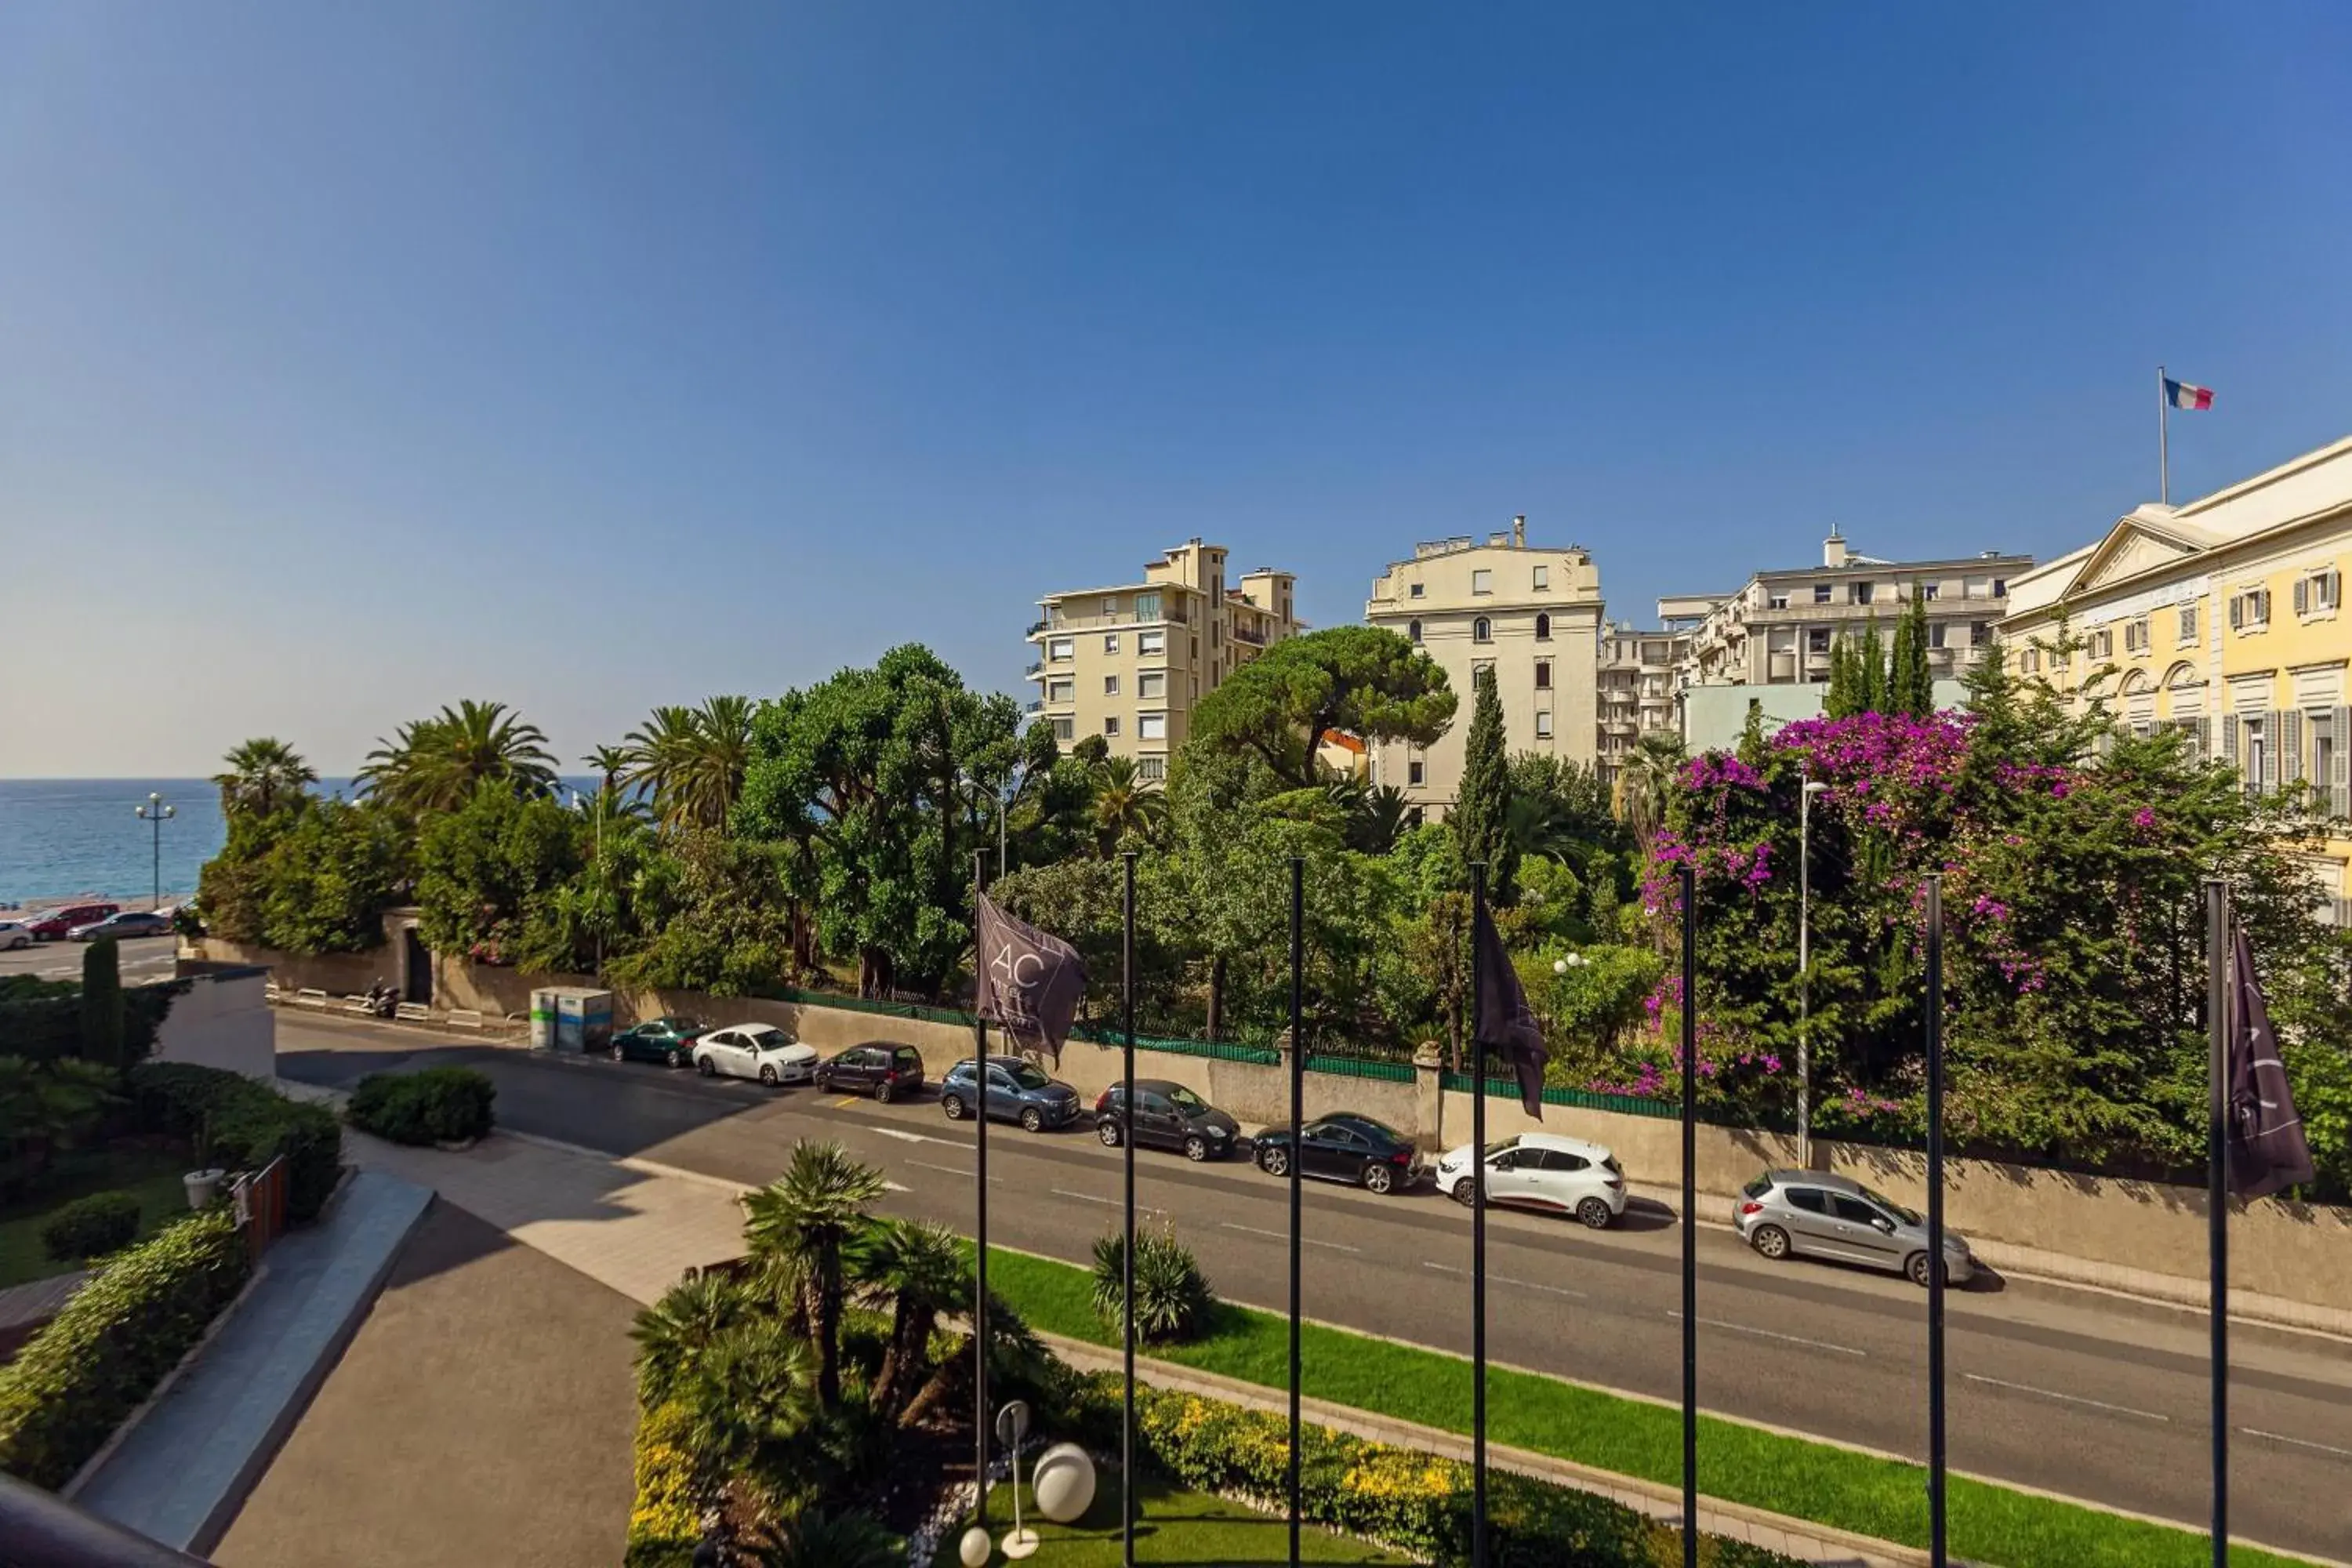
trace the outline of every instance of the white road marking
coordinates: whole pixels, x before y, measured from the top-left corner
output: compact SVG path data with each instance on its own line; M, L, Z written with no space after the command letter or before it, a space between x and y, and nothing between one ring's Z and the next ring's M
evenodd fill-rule
M2342 1458L2352 1458L2352 1448L2346 1448L2252 1428L2242 1427L2237 1429L2242 1434L2263 1439L2314 1450Z
M2163 1415L2024 1384L1972 1373L1963 1373L1966 1380L2011 1390L2163 1423L2168 1423L2168 1417Z
M885 1192L904 1193L912 1190L902 1184L886 1178L883 1184Z
M906 1142L918 1143L946 1142L950 1141L911 1131L885 1127L878 1127L872 1130L881 1135ZM853 1103L845 1100L845 1104Z
M974 1174L972 1168L951 1166L917 1160L907 1162L910 1164L950 1174L969 1182ZM992 1174L987 1179L992 1184L1001 1184L1003 1178Z
M1275 1231L1228 1222L1221 1222L1222 1228L1255 1235L1286 1242L1290 1239L1288 1233ZM1360 1254L1360 1248L1344 1244L1302 1237L1302 1243L1354 1254Z
M1059 1189L1049 1189L1055 1195L1115 1207L1124 1207L1123 1199L1107 1197ZM1167 1212L1158 1207L1139 1203L1137 1206L1139 1213L1162 1214Z
M1703 1325L1822 1349L1855 1357L1864 1357L1866 1352L1855 1347L1833 1343L1763 1329L1727 1321L1701 1317L1696 1321ZM1666 1316L1679 1321L1682 1315L1677 1310L1669 1310Z
M1589 1299L1587 1293L1575 1289L1491 1274L1487 1276L1490 1284L1500 1284L1518 1289L1528 1289L1580 1300ZM1456 1275L1466 1275L1469 1270L1424 1259L1423 1268Z

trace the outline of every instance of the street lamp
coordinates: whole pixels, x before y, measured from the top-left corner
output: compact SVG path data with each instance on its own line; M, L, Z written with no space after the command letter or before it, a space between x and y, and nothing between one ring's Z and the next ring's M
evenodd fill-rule
M150 910L160 910L160 833L163 823L175 816L175 807L164 802L159 793L152 792L146 802L135 808L135 815L141 819L150 821L152 828L152 889Z
M1811 1169L1809 1009L1810 976L1810 807L1811 797L1827 790L1827 784L1805 778L1801 790L1801 917L1800 938L1801 1019L1798 1044L1798 1066L1800 1083L1798 1126L1801 1164Z

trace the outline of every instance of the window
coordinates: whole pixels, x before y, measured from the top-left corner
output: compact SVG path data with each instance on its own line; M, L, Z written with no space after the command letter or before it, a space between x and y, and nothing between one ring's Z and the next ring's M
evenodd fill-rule
M1165 657L1165 633L1158 630L1150 630L1138 633L1138 657Z
M2310 753L2306 776L2315 792L2315 804L2325 806L2330 803L2331 797L2327 793L2332 785L2335 748L2334 724L2332 714L2314 713L2306 716L2310 737Z
M1117 655L1119 651L1119 637L1117 633L1104 635L1102 652L1107 655Z
M1933 649L1944 649L1947 646L1948 624L1943 622L1932 622L1928 628L1928 635L1929 647Z
M2032 674L2039 672L2041 663L2041 654L2038 648L2029 648L2019 654L2018 668L2021 673Z
M1827 1215L1830 1211L1825 1194L1814 1189L1790 1188L1785 1191L1785 1198L1794 1207L1811 1213Z
M1532 569L1532 588L1538 592L1549 591L1549 567L1545 564L1537 564Z
M1472 582L1471 590L1474 595L1488 595L1492 593L1492 571L1488 569L1475 569L1472 574Z
M1162 672L1145 672L1139 676L1138 694L1139 698L1150 700L1164 699L1166 688L1166 675Z
M1867 605L1873 602L1874 584L1866 580L1850 584L1850 602L1856 605Z
M1990 646L1993 640L1991 624L1987 621L1975 621L1970 624L1970 646L1980 647Z
M1162 618L1162 595L1157 591L1136 594L1134 600L1134 618L1139 621L1149 621Z
M1832 585L1826 583L1813 584L1812 595L1813 602L1818 605L1826 605L1832 603L1833 595Z
M1873 1205L1860 1199L1842 1194L1832 1194L1837 1218L1847 1222L1867 1226L1875 1226L1885 1222L1886 1217Z
M1118 601L1115 596L1105 596L1100 602L1100 614L1107 618L1114 616L1118 614Z
M1116 716L1107 716L1103 722L1103 734L1107 737L1117 738L1120 733L1120 719Z
M1146 756L1138 759L1137 777L1140 780L1150 782L1161 782L1165 775L1165 758L1160 756Z
M1139 716L1137 735L1140 739L1150 741L1166 740L1166 715L1162 713L1146 713Z
M1474 642L1484 644L1492 643L1492 622L1486 617L1481 616L1475 619L1473 627Z
M1768 600L1768 607L1774 610L1787 610L1790 606L1789 595L1784 592L1770 594Z
M2267 588L2254 588L2232 595L2229 602L2229 621L2231 628L2242 632L2259 629L2266 626L2269 615L2269 595Z
M2149 646L2149 626L2147 618L2141 617L2126 623L2125 628L2125 646L2126 653L2145 653Z
M1549 641L1551 634L1551 622L1548 613L1540 613L1535 617L1534 629L1534 637L1536 641Z
M2183 646L2194 644L2198 637L2198 610L2194 605L2181 605L2179 610L2176 637L2177 643Z
M1419 599L1424 596L1425 588L1423 584L1416 582L1409 584L1408 596L1413 599Z
M1993 578L1990 584L1991 597L2000 598L2005 597L2006 592L2006 584L2004 579Z
M1538 711L1535 717L1535 733L1538 738L1546 739L1552 737L1552 714L1549 711Z
M2265 725L2261 719L2246 718L2240 721L2242 754L2243 762L2242 774L2248 793L2258 793L2267 785Z
M1068 717L1058 717L1052 721L1054 736L1057 742L1067 742L1074 739L1074 720Z
M1409 621L1407 631L1409 641L1416 645L1423 643L1422 623L1418 618Z
M1828 628L1810 628L1807 635L1807 650L1810 655L1826 656L1831 652L1832 634Z
M1047 680L1045 694L1046 701L1060 702L1071 700L1075 693L1075 682L1072 679L1063 678Z
M1940 584L1932 582L1918 584L1919 594L1923 602L1934 602L1938 598Z
M1048 660L1055 662L1066 662L1074 658L1074 638L1062 637L1049 640L1047 654Z
M1108 696L1116 696L1119 694L1119 677L1115 674L1104 676L1104 694Z
M1412 760L1408 763L1408 782L1411 786L1421 786L1424 782L1424 763L1419 760Z
M2091 633L2088 641L2088 657L2095 658L2111 658L2113 647L2112 629L2103 628Z
M2293 587L2293 606L2299 616L2333 613L2338 606L2340 596L2340 579L2336 571L2331 568L2298 578Z
M1489 658L1485 659L1473 659L1471 667L1471 671L1474 687L1479 676L1491 673L1495 667L1495 661Z
M1538 689L1549 689L1551 686L1551 661L1548 659L1540 659L1535 662L1534 687Z
M1211 621L1211 645L1213 649L1219 647L1222 642L1222 621Z

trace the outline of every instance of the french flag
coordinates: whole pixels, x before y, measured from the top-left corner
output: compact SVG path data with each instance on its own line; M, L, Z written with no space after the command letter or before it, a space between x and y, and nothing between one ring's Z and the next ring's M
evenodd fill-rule
M2209 410L2212 405L2214 395L2212 389L2166 378L2164 382L2165 395L2171 407L2187 410Z

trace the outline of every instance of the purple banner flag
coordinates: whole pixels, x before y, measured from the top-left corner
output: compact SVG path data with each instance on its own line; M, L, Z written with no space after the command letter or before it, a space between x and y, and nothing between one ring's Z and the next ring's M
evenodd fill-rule
M1018 1047L1049 1054L1057 1065L1084 990L1086 976L1082 961L1072 945L1004 913L984 893L978 897L978 1014L983 1020L1000 1025Z

